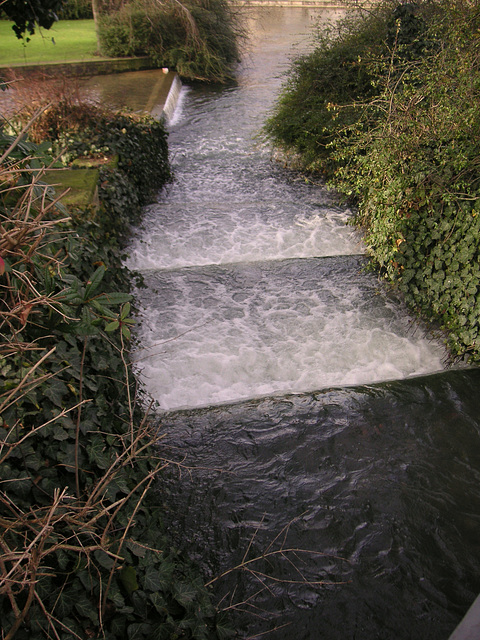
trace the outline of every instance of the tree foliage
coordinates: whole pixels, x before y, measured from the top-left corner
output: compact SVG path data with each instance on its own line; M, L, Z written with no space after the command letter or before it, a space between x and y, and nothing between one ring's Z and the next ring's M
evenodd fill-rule
M226 0L167 0L163 2L156 0L138 0L121 5L117 10L102 14L99 20L99 36L102 53L114 57L149 56L157 67L167 67L177 71L183 78L211 81L224 82L232 78L232 64L238 60L239 52L238 47L241 31L232 8Z
M26 0L3 0L0 5L1 10L3 11L9 20L14 21L13 29L18 38L22 38L26 32L31 35L34 33L37 26L48 29L58 20L58 12L61 10L64 0Z

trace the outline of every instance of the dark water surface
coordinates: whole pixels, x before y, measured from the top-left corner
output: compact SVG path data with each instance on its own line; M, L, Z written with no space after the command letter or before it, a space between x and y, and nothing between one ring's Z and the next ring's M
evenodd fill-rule
M360 237L346 223L352 213L321 185L309 185L270 160L270 150L256 136L278 90L295 41L308 47L307 33L319 13L309 9L264 9L248 14L253 37L236 87L191 87L183 91L180 107L170 125L170 146L177 180L147 211L144 225L130 247L129 266L142 270L147 287L137 293L143 316L139 331L138 374L160 405L159 419L165 455L183 465L175 469L160 497L175 542L200 564L220 607L232 611L239 638L256 638L268 630L273 640L446 640L480 590L479 556L480 472L479 370L444 370L445 351L410 318L399 300L363 268L366 261Z
M173 503L169 504L172 533L211 579L246 559L256 558L269 551L292 548L319 551L327 555L291 552L248 565L250 569L272 576L273 580L239 570L214 583L215 595L227 605L250 602L239 608L256 615L240 614L236 621L242 637L250 637L280 624L291 623L270 636L277 639L380 640L446 640L480 589L480 542L479 535L480 493L479 370L445 373L409 380L340 389L166 415L161 422L168 454L195 469L172 478ZM348 584L309 586L318 580Z

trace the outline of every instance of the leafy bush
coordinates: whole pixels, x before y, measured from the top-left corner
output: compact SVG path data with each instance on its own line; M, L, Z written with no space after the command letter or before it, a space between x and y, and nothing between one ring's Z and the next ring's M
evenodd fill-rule
M101 199L99 211L76 211L71 218L42 178L51 148L63 140L49 140L38 146L22 138L16 140L0 129L1 170L0 209L2 235L0 241L0 527L0 625L3 637L33 640L43 638L159 638L215 638L215 612L195 573L181 562L162 532L162 496L151 490L158 474L167 466L155 446L156 431L144 413L145 403L130 370L128 350L132 320L129 293L131 274L121 266L119 254L123 233L145 199L169 177L166 140L162 122L103 114L88 127L75 133L70 119L70 135L77 154L93 140L119 155L118 169L105 176L102 188L109 198ZM53 112L48 112L36 131L55 131ZM134 194L137 205L129 210L126 200ZM118 203L124 220L118 225ZM126 195L117 187L128 183Z
M433 1L384 5L363 21L363 26L377 24L372 36L371 26L363 35L347 29L346 38L323 41L317 51L297 64L298 75L287 89L266 128L274 142L299 152L308 168L329 173L333 185L358 204L357 223L364 230L366 243L374 263L385 277L400 288L411 307L448 332L448 342L453 356L480 359L480 272L478 251L480 196L479 166L480 78L478 29L480 18L477 3ZM335 78L346 66L335 54L340 46L355 51L365 83L353 82L354 56L349 57L350 74L339 76L343 89L332 90L321 81L321 89L311 98L308 92L316 73L321 74L331 65L326 77ZM307 114L295 117L284 106L298 109L306 95Z
M386 52L385 40L387 35L387 17L392 13L388 3L374 12L357 12L349 13L337 23L318 30L315 36L315 50L296 59L288 73L288 79L270 117L265 126L264 130L273 143L285 150L299 154L302 166L307 170L331 173L336 166L329 148L339 132L360 119L356 102L364 102L377 93L369 65L371 58Z
M338 154L345 166L337 175L336 183L346 192L355 194L359 202L357 221L366 231L366 240L375 261L386 277L398 285L413 308L438 323L449 332L449 346L455 356L467 355L479 359L480 332L480 277L478 246L480 197L478 171L480 156L478 147L479 121L480 59L478 41L471 36L479 27L479 13L466 6L448 3L440 7L430 25L430 42L441 42L441 46L430 46L413 65L408 58L401 68L402 84L385 67L379 81L382 90L372 108L380 113L378 126L357 132Z
M101 17L99 30L102 51L109 56L149 56L158 67L170 67L186 78L225 82L231 76L231 64L238 59L237 43L239 32L234 22L234 15L226 0L190 0L186 3L168 2L161 4L147 0L137 0L123 6L117 11L106 14Z
M342 143L344 135L351 137L354 125L370 128L382 114L369 108L371 102L380 93L379 79L393 54L396 61L395 68L407 58L411 60L421 56L430 43L425 36L425 15L430 15L433 9L430 3L419 12L410 2L399 6L395 0L385 0L370 11L352 10L336 23L318 29L314 38L315 50L296 59L288 73L288 79L276 104L263 129L274 144L288 152L297 153L303 169L332 176L342 159L332 153L332 147Z
M93 19L92 4L91 0L65 0L59 12L59 19L64 20Z

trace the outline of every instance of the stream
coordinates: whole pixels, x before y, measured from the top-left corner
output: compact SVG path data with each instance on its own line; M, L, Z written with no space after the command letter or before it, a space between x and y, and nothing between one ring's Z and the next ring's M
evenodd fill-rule
M336 13L308 8L256 8L246 14L251 33L248 52L238 70L237 86L184 86L176 112L167 126L175 180L149 208L129 248L127 266L142 272L146 286L135 291L142 315L136 332L140 347L135 354L137 374L157 403L162 452L174 463L158 497L175 544L199 564L216 602L231 615L239 638L271 637L275 640L446 640L480 590L479 520L480 504L479 369L446 369L446 350L405 309L400 299L366 268L362 239L348 222L353 213L321 184L311 184L271 159L271 151L257 134L277 94L292 55L311 46L309 34L314 23L336 17Z

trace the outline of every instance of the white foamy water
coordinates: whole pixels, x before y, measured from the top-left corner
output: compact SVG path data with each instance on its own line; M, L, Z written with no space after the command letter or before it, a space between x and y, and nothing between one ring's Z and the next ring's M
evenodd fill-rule
M131 247L127 264L131 269L166 269L189 266L241 262L299 257L314 257L363 253L363 246L358 235L351 226L347 226L349 212L338 209L317 207L296 202L260 202L249 203L241 202L227 207L221 203L204 203L181 208L173 205L155 206L149 212L143 227L144 231Z
M143 318L138 336L143 347L137 355L140 374L148 389L164 409L204 406L279 393L308 391L331 386L355 384L402 378L442 369L443 348L428 340L420 330L412 325L398 300L386 297L375 278L362 272L363 259L359 257L278 261L186 269L147 275L147 292L140 294L144 304Z
M348 223L351 215L322 184L312 184L271 161L269 148L258 140L257 132L280 86L279 72L288 64L288 47L308 24L310 11L281 10L282 24L266 23L256 33L248 63L239 72L239 86L222 89L196 86L183 93L181 115L173 116L169 143L176 180L146 212L144 222L129 246L128 266L144 272L146 286L136 293L142 312L136 335L141 346L136 355L138 375L162 409L192 408L271 395L404 378L441 370L445 353L441 344L429 340L409 317L401 302L388 294L373 275L365 273L362 240Z

